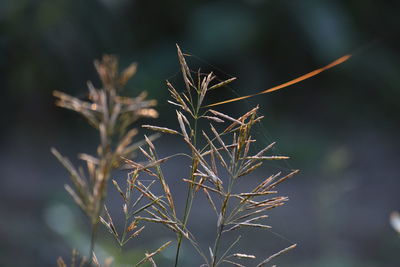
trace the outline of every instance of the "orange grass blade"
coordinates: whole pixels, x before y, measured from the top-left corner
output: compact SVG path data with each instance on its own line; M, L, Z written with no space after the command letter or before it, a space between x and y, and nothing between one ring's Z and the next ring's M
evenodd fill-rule
M249 95L235 98L215 103L205 106L206 107L210 107L224 104L237 101L259 95L272 92L289 86L310 78L324 71L342 63L348 60L351 56L350 54L343 56L336 60L325 66L308 73L289 81L285 83L279 85L254 94Z

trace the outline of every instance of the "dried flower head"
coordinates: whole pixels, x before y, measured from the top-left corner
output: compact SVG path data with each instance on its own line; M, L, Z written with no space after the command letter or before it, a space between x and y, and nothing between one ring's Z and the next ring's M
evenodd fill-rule
M56 149L52 148L52 152L68 171L73 185L64 186L76 203L90 219L92 226L92 240L91 251L93 251L94 238L96 230L103 208L103 204L106 197L107 187L111 172L123 164L123 158L128 158L132 156L134 151L142 145L144 141L132 142L138 133L136 128L128 129L135 122L142 117L154 118L158 117L157 111L153 108L156 104L156 100L146 100L147 93L143 92L134 98L120 95L120 93L127 82L136 72L137 64L133 63L120 73L118 69L118 61L116 57L111 55L105 55L101 61L95 61L95 66L102 83L102 88L95 88L92 83L88 82L89 95L88 100L82 100L58 91L54 91L57 106L76 111L86 118L90 124L98 130L100 139L96 155L80 154L79 158L86 163L86 173L82 167L77 168L65 157L60 154ZM105 208L108 221L102 220L114 235L118 235L108 212ZM154 139L156 135L149 138Z
M188 184L188 189L185 212L182 218L177 218L175 205L165 177L161 169L161 164L172 157L158 158L154 144L148 141L148 150L140 149L147 159L148 163L127 162L138 175L146 173L154 177L161 184L164 194L160 196L147 192L143 189L139 179L134 186L152 203L151 210L144 210L147 216L137 216L135 220L160 223L177 233L177 250L175 262L176 267L179 261L179 250L183 236L189 241L204 259L204 266L214 267L226 263L242 266L237 260L250 260L256 257L245 253L229 253L240 240L240 234L235 241L223 249L220 241L227 233L246 228L270 229L272 227L264 222L268 217L268 210L284 205L288 198L284 196L279 196L276 187L281 183L294 176L299 170L294 170L286 174L277 173L264 179L249 192L243 192L238 185L238 181L251 174L267 161L289 159L285 156L270 154L273 143L258 151L254 152L254 145L257 141L251 136L253 126L261 121L263 117L258 114L258 106L252 109L238 118L233 117L213 109L206 109L203 103L208 92L223 86L235 80L234 78L223 81L215 82L217 78L211 73L205 74L191 71L178 45L177 48L185 89L181 93L167 80L167 86L173 99L170 103L180 109L175 112L180 129L172 129L165 127L146 125L142 127L159 132L181 136L182 142L190 148L191 154L178 154L191 158L192 163L189 167L189 174L187 179L182 180ZM206 196L211 208L215 213L217 221L217 230L214 244L209 247L209 254L203 251L195 236L187 225L195 195L200 189ZM258 266L262 266L273 258L295 247L292 245L261 262ZM198 127L198 120L207 120L211 128L200 130ZM218 123L220 127L214 127L213 123Z

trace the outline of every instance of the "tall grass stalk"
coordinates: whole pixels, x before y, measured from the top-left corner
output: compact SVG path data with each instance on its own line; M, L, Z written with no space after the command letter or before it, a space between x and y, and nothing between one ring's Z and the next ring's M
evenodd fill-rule
M212 73L204 74L199 71L195 72L190 70L181 49L177 46L178 56L181 68L185 89L181 93L167 80L167 86L173 99L169 103L179 108L176 112L180 130L175 130L164 127L146 125L142 127L174 135L180 135L184 143L190 147L191 154L187 155L191 160L189 179L183 179L188 185L184 212L181 221L177 218L175 213L170 213L165 207L154 205L155 213L146 211L150 217L143 217L139 219L163 223L177 234L177 245L174 263L175 267L179 265L181 245L184 239L188 240L204 260L203 266L215 267L225 263L242 266L231 258L251 259L256 256L240 253L228 254L239 241L239 237L223 251L221 242L227 232L248 227L263 229L268 229L272 226L258 222L268 217L265 213L269 210L283 205L289 199L285 196L269 197L279 192L272 189L289 178L293 177L299 170L295 170L283 176L278 173L267 178L250 192L243 192L236 185L239 179L252 173L267 161L288 159L288 157L277 155L265 156L275 144L273 143L252 155L252 148L257 141L250 135L253 125L260 122L263 117L258 115L258 107L252 109L237 119L212 109L207 109L203 103L208 92L221 87L235 80L235 77L224 81L215 82L216 78ZM210 257L203 251L194 234L190 230L188 223L195 195L200 189L205 194L217 218L216 233L213 248L209 250ZM149 151L142 151L149 157L149 162L145 164L131 163L132 169L139 172L146 172L155 167L159 170L162 162L172 157L161 159L154 157L156 149L153 143L149 143ZM167 186L163 186L165 199L167 199L170 206L170 210L174 210L172 196ZM199 119L209 121L210 129L198 129L198 123ZM229 123L221 132L212 123L223 125ZM165 178L155 173L156 180L165 183ZM198 142L201 136L203 142Z
M119 74L118 61L115 56L105 55L101 61L95 61L95 66L103 86L97 90L92 83L88 81L89 101L79 99L55 90L53 95L57 98L56 105L78 112L88 120L89 124L99 132L100 142L97 148L97 155L93 156L85 153L79 154L79 158L86 163L86 174L82 166L77 168L65 157L60 154L56 149L52 147L52 152L69 172L73 186L68 185L64 186L76 203L90 219L91 229L89 255L89 265L91 264L94 251L97 230L106 196L108 182L112 171L120 167L122 163L122 157L131 157L133 152L144 142L133 143L133 139L139 131L135 128L129 129L130 125L143 117L157 118L158 114L152 107L156 105L156 100L146 100L146 92L141 93L137 98L124 97L119 95L130 78L136 73L137 66L135 62Z

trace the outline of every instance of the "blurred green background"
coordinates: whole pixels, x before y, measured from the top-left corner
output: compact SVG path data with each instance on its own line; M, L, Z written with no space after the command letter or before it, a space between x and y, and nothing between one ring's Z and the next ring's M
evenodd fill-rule
M50 153L50 147L55 146L71 158L79 152L94 152L98 136L78 115L54 107L52 91L56 89L85 98L87 79L99 84L92 62L104 53L118 54L123 68L133 61L139 61L138 75L128 85L127 94L135 95L144 89L159 102L160 119L153 124L175 127L174 110L167 103L168 95L164 79L179 80L175 43L179 43L185 52L195 55L187 60L192 66L215 72L222 79L237 76L239 81L212 96L211 102L257 92L286 81L324 65L345 54L353 53L351 60L314 78L280 91L219 107L223 112L239 114L258 104L266 118L256 134L264 145L277 140L280 153L291 156L290 160L275 168L283 170L298 168L303 171L280 189L291 198L291 202L271 215L273 231L261 236L249 231L250 241L242 246L256 250L261 255L267 256L296 241L300 247L275 262L280 266L315 267L399 266L400 238L390 227L388 219L391 211L400 209L399 174L400 50L399 16L400 2L363 0L301 0L174 1L124 0L1 0L0 5L0 80L2 89L0 145L0 266L54 266L58 255L68 256L73 247L87 252L87 222L63 188L63 184L68 182L67 174ZM142 248L154 249L169 236L160 228L133 242L120 261L127 262L138 256ZM105 233L98 246L101 257L110 252L122 258L120 251L112 251L112 239ZM164 155L179 150L174 139L165 138L156 143ZM214 232L214 217L191 221L194 229L210 229L210 237ZM199 266L188 245L184 248L186 266ZM171 266L167 250L159 259L160 266ZM112 193L109 200L119 208L118 196ZM176 192L184 188L176 177ZM177 165L170 164L168 168L173 175ZM116 173L123 180L124 173Z

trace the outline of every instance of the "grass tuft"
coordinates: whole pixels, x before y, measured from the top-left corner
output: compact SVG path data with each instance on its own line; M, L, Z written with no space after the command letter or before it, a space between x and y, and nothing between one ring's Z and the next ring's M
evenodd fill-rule
M222 87L234 81L236 77L220 82L213 73L203 73L191 70L187 64L185 56L177 44L177 52L185 88L179 91L169 81L165 82L172 98L169 102L175 109L179 129L172 129L163 126L143 125L142 127L159 133L174 135L191 152L174 154L163 157L158 157L157 148L152 141L156 135L148 137L137 143L131 142L138 134L137 128L128 128L141 117L157 118L158 114L152 107L157 103L153 100L146 100L145 92L135 98L124 97L119 95L127 81L135 74L137 67L135 62L119 74L117 59L113 56L104 56L102 61L95 61L95 66L102 82L102 89L97 89L89 82L89 101L83 101L63 93L56 91L57 105L81 113L100 134L100 142L96 155L81 154L80 158L86 163L87 175L79 168L74 167L71 162L56 150L52 149L53 153L70 173L72 185L65 186L76 203L90 219L92 226L92 241L89 265L99 266L94 253L94 244L97 226L100 222L109 232L121 248L154 223L163 225L176 236L176 246L174 266L180 266L181 246L184 241L190 243L203 260L202 266L215 267L227 264L238 266L247 266L257 260L258 256L237 251L237 246L245 236L245 229L252 228L262 231L272 228L268 222L270 210L282 206L288 201L288 197L280 195L277 187L299 172L295 169L287 173L276 173L266 178L249 191L243 191L238 181L244 179L252 179L255 171L267 165L270 160L287 160L287 156L271 154L272 143L260 150L256 150L257 140L251 136L252 128L263 119L256 106L241 116L236 118L204 105L208 92ZM188 222L190 217L194 216L193 207L196 203L195 198L196 194L204 194L215 217L215 239L211 244L199 244L200 233L193 232ZM182 217L169 184L169 181L176 180L176 177L165 177L162 166L167 161L180 160L176 157L188 157L191 163L187 167L187 177L181 180L187 184L186 198ZM112 184L121 197L124 227L117 227L105 203L107 187L111 172L121 167L131 170L124 184L112 179ZM147 262L156 267L154 256L170 245L171 240L152 252L147 254L133 266L139 266ZM257 266L263 266L275 258L294 248L296 243L260 261ZM143 162L138 162L131 158L132 154L137 148L147 159ZM227 240L228 233L237 234L233 242ZM199 121L206 121L209 126L200 128ZM63 260L58 259L58 266L66 266ZM203 247L209 248L204 252Z

